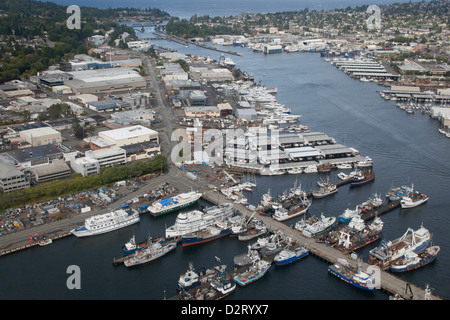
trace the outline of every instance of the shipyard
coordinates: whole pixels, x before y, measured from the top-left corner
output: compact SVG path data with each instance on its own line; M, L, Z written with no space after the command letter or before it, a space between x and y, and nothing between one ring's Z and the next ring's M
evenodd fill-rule
M0 260L11 261L32 255L33 263L63 245L73 248L73 253L92 260L98 272L146 282L146 270L158 284L143 290L153 300L229 300L244 297L297 299L279 288L269 293L274 283L292 284L288 277L311 277L333 288L327 297L339 300L339 290L351 290L344 297L393 300L444 300L447 293L429 274L445 265L445 242L439 225L430 221L431 211L443 211L442 180L448 169L441 156L446 148L431 147L429 152L422 151L430 126L439 128L437 137L448 141L447 108L449 93L445 85L415 86L405 80L404 69L374 58L373 53L382 50L349 42L299 37L267 27L267 34L254 36L218 35L205 39L177 35L171 23L124 21L120 36L112 30L88 40L95 44L89 54L81 54L27 78L0 85L2 116L15 120L2 122L0 165L1 210L0 215ZM244 314L244 306L238 311L227 305L227 310L187 305L179 313L212 317L219 313ZM359 109L341 99L339 85L348 83L347 94L364 92L370 103L352 98ZM292 78L309 64L316 66L307 77L315 79L300 85ZM393 122L404 115L418 127L416 132ZM426 169L435 176L439 189L420 177ZM296 56L303 62L300 71L287 72ZM270 68L270 60L284 67L282 77ZM303 297L319 297L319 290L310 289ZM248 306L245 312L261 311L262 305ZM337 91L328 92L333 80ZM18 119L25 113L29 122ZM324 69L332 75L328 82ZM383 112L372 108L381 104ZM430 117L425 125L423 114ZM313 262L315 267L302 268Z

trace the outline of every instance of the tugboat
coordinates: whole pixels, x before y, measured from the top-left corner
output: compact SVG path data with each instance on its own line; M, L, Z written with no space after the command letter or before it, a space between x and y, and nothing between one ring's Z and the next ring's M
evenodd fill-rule
M402 272L416 269L428 264L433 261L434 261L438 254L440 250L440 246L432 246L427 248L423 251L419 253L416 253L412 251L408 251L402 258L398 259L391 264L390 269L393 272Z
M374 275L369 275L361 270L359 263L357 267L354 267L349 264L347 260L343 259L338 259L336 263L328 267L328 271L332 274L350 284L358 288L366 290L374 290L376 282L375 281Z
M299 260L307 256L310 252L311 251L307 249L302 246L298 246L297 248L293 249L284 249L274 257L274 261L275 265L280 266L289 264Z

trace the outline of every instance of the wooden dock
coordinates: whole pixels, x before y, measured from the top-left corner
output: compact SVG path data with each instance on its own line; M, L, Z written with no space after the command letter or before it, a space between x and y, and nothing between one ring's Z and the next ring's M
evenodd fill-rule
M350 256L326 244L317 242L315 238L308 238L304 236L297 230L292 227L277 221L267 216L260 216L258 217L270 228L274 231L280 230L286 235L292 237L292 239L310 250L311 254L331 264L335 263L339 259L345 259L351 264L357 266L357 261L350 258ZM410 286L412 294L412 299L421 300L425 298L425 290L400 278L395 276L391 273L378 269L380 277L380 289L392 295L395 295L404 299L411 299L410 295L406 295L406 288ZM230 202L222 194L212 191L206 191L203 195L204 199L214 204ZM254 212L249 210L245 205L239 204L235 204L235 208L241 212L245 216L250 217ZM380 208L376 210L379 214L388 212L396 207L400 204L393 202L382 209L380 213ZM364 271L369 267L374 268L366 262L360 261ZM441 300L441 298L432 294L429 298L436 300ZM371 214L365 217L368 218Z

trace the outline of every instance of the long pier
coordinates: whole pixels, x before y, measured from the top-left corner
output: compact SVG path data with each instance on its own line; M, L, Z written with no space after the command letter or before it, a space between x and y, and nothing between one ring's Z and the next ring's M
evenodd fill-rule
M292 239L310 250L311 254L332 264L339 259L345 259L355 267L358 261L352 259L346 254L338 250L323 243L316 242L316 238L308 238L304 236L297 230L290 226L266 216L258 216L270 228L275 231L279 230L288 236L292 237ZM425 298L425 290L394 275L386 271L379 269L379 274L381 279L380 284L380 289L394 296L400 297L404 299L408 299L421 300ZM214 191L206 191L203 195L204 199L214 204L224 203L229 201L221 194ZM241 212L245 216L250 217L254 212L250 211L247 207L241 204L235 204L235 208ZM395 202L390 205L384 207L383 213L390 211L400 204ZM360 261L363 271L370 267L374 267L363 261ZM428 297L434 300L441 300L440 297L432 294ZM411 289L412 297L405 292L408 287ZM379 208L377 214L381 214ZM369 215L365 216L368 220Z

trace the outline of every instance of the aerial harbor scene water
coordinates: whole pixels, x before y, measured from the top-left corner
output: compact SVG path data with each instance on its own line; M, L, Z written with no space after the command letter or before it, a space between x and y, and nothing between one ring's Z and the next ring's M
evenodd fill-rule
M334 1L254 0L219 2L202 0L132 1L115 0L103 2L55 0L51 2L3 0L0 6L0 224L0 300L36 299L55 300L359 300L445 300L450 298L450 246L447 236L449 222L450 122L450 56L449 1L396 1L338 0Z

